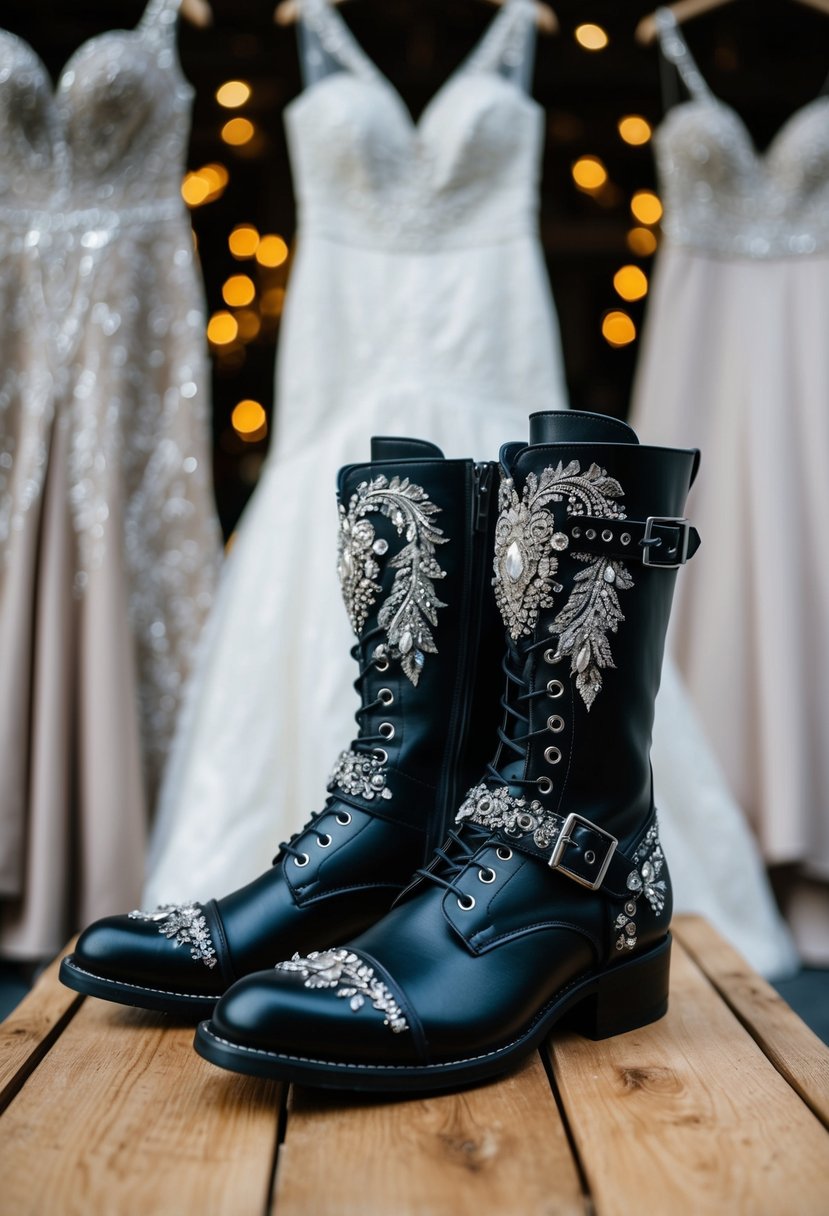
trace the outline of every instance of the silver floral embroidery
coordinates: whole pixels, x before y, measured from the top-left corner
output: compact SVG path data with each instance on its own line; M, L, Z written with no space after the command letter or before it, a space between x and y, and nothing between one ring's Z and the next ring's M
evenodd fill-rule
M346 606L354 630L359 635L371 610L382 590L379 560L388 552L388 542L383 538L377 538L373 524L366 516L377 512L390 519L399 535L405 536L406 544L388 563L396 572L392 588L378 615L378 622L386 631L387 652L392 658L400 659L403 671L413 684L417 685L427 653L438 653L431 629L437 624L437 610L446 606L436 595L434 580L446 577L435 556L435 546L448 540L432 519L440 510L421 487L404 478L394 477L390 480L382 475L358 486L347 508L340 504L340 522L338 570Z
M638 899L644 895L657 917L664 911L667 893L666 881L660 877L664 866L664 855L659 838L658 823L654 821L633 856L638 868L631 871L627 879L627 886L631 894L630 900L625 904L624 911L616 916L615 927L620 931L615 944L617 950L633 949L637 943L636 926L634 919Z
M208 968L213 968L217 961L211 934L201 907L193 902L182 905L161 905L153 912L134 910L129 913L129 918L157 922L159 933L169 939L174 939L173 946L189 945L191 958L195 961L203 961Z
M386 785L387 773L384 762L375 754L350 751L343 751L338 758L329 780L329 789L338 788L348 794L370 800L377 798L392 799L392 793Z
M560 833L560 818L546 810L539 801L512 796L505 785L492 790L482 783L469 790L456 815L456 822L470 821L494 830L500 828L509 835L520 836L532 833L535 844L541 848L547 848Z
M384 1023L395 1033L401 1033L409 1029L404 1016L388 987L376 976L374 969L352 952L342 948L320 952L312 952L306 958L295 953L290 961L279 962L276 969L301 974L305 987L311 989L337 989L336 996L348 1000L352 1011L359 1011L368 999L376 1010L384 1014Z
M558 529L550 504L565 502L567 517L589 516L624 520L621 484L594 463L582 474L578 460L545 468L539 476L529 473L520 498L511 479L502 481L499 499L500 514L496 530L494 576L495 596L507 629L514 640L533 633L542 609L554 607L554 594L563 589L555 580L560 554L569 546L569 537ZM601 668L615 666L606 633L615 632L623 618L616 589L630 589L634 582L622 562L575 552L571 556L587 565L576 574L570 597L549 628L558 638L556 659L569 658L577 686L588 711L602 685Z

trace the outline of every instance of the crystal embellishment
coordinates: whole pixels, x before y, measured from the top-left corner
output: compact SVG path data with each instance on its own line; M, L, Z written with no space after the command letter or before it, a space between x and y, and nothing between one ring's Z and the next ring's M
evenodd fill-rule
M390 480L382 475L358 485L347 507L340 503L340 521L338 571L347 611L355 633L359 636L371 610L382 592L380 559L388 553L388 540L377 536L369 515L378 513L388 518L406 542L401 550L388 561L395 574L393 584L378 614L378 623L386 630L386 649L390 657L400 660L403 671L413 684L417 685L427 653L438 653L432 630L437 624L437 609L447 606L437 597L434 582L446 576L436 559L436 546L448 540L434 522L434 516L440 511L423 489L406 478L394 477Z
M372 801L378 798L388 800L392 798L392 793L387 786L387 771L384 763L376 754L351 751L342 751L331 774L328 787L331 790L338 788L347 794Z
M305 957L295 953L291 960L278 963L276 969L300 974L307 989L337 989L336 996L348 1000L352 1011L357 1012L368 1002L384 1016L384 1025L389 1026L393 1033L402 1033L409 1029L405 1018L389 988L376 976L374 969L351 951L342 948L312 953Z
M153 912L134 910L128 914L130 919L138 919L157 923L160 934L173 941L174 946L189 945L191 958L195 961L202 961L211 970L217 963L216 953L211 934L201 906L193 902L182 905L161 905Z
M531 834L535 844L542 849L548 848L560 833L560 818L545 809L539 801L513 796L505 785L492 790L482 783L469 790L456 815L456 822L470 821L493 830L501 829L509 836L518 837Z
M615 926L618 932L615 943L617 950L633 949L637 942L637 930L635 921L636 903L643 895L656 915L661 915L664 911L667 893L666 881L660 877L664 866L664 856L659 837L658 824L655 820L633 855L637 868L631 871L627 879L628 890L632 892L632 897L625 905L624 911L616 915Z
M503 479L499 496L499 518L496 529L493 585L505 626L514 641L533 634L542 609L554 607L554 595L563 589L555 579L559 564L559 554L567 548L570 540L556 525L552 504L564 504L567 518L586 516L618 520L624 519L621 484L594 463L583 473L578 460L545 468L539 476L529 473L520 497L511 479ZM576 685L588 710L602 686L601 669L614 666L607 634L616 631L623 618L617 591L631 589L634 582L622 562L575 552L572 558L586 565L575 574L569 597L549 628L557 638L556 659L569 658Z

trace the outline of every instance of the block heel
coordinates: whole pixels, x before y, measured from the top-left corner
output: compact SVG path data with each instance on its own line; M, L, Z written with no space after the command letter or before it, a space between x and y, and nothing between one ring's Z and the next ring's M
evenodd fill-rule
M567 1025L590 1039L600 1040L644 1026L661 1018L668 1010L671 938L669 933L664 940L647 954L615 965L598 978L594 991L580 1003L567 1019Z

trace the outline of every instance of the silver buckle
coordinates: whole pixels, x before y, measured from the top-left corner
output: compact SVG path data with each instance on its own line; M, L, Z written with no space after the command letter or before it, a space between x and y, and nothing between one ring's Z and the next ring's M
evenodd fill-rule
M690 522L687 518L648 516L646 520L644 534L642 540L643 546L642 565L666 569L672 569L686 564L690 537ZM652 557L652 552L657 548L646 543L653 537L653 525L664 525L671 526L681 529L681 535L679 559L673 562L661 561Z
M566 819L549 861L550 868L560 871L591 891L597 890L601 885L605 877L614 853L618 845L619 840L584 817L571 812ZM576 872L562 864L562 857L568 845L572 842L571 833L576 824L581 824L611 842L599 869L598 875L592 883Z

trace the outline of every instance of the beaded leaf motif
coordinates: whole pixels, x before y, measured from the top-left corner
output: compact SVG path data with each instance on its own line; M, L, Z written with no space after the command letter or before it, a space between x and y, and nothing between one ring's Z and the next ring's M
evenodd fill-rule
M217 962L216 953L211 934L201 907L197 904L190 903L182 905L161 905L153 912L134 910L128 914L130 919L138 919L157 923L160 934L173 941L173 946L189 945L191 958L195 961L203 961L208 968L213 968Z
M376 798L391 799L393 794L386 784L387 771L384 763L376 754L352 751L343 751L338 758L329 780L329 789L339 788L347 794L360 797L370 801Z
M496 530L494 573L495 597L509 633L514 640L533 633L542 609L554 607L554 594L563 589L555 580L560 553L569 547L569 537L557 529L551 504L565 502L567 518L586 516L624 520L621 484L594 462L582 473L579 461L573 460L566 465L548 466L538 475L529 473L520 498L511 479L503 479L499 497L500 514ZM573 552L572 557L586 566L576 574L569 598L549 628L558 638L556 659L569 657L577 688L588 710L602 686L601 669L614 666L607 634L616 631L624 618L616 590L632 588L634 582L623 564L611 559Z
M378 537L368 515L378 512L390 519L398 534L405 537L406 544L388 563L396 572L391 589L378 615L378 622L386 631L385 654L401 661L402 669L413 685L417 685L427 653L438 653L431 628L437 626L437 610L446 606L437 596L434 582L446 576L436 558L435 547L448 541L433 520L439 510L423 489L406 478L394 477L390 480L382 475L358 486L347 507L340 504L340 522L338 570L347 611L356 634L360 635L370 611L382 592L380 559L388 552L388 541Z
M368 1000L376 1010L384 1014L384 1024L390 1027L393 1033L401 1033L409 1029L408 1024L389 988L376 976L374 969L350 951L341 948L319 952L311 952L306 958L295 953L291 960L278 963L275 969L299 974L303 979L305 987L311 989L337 989L336 996L348 1000L351 1010L357 1012Z

